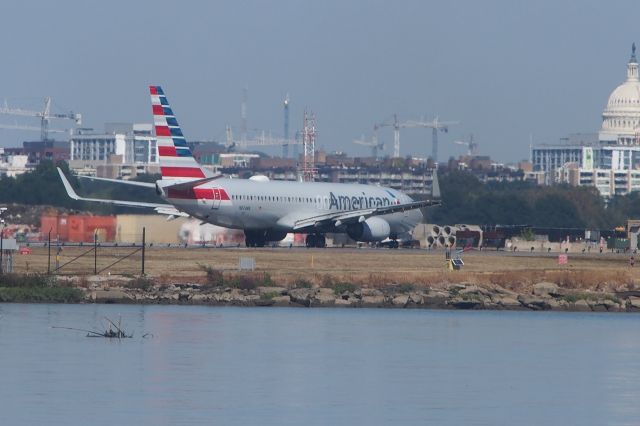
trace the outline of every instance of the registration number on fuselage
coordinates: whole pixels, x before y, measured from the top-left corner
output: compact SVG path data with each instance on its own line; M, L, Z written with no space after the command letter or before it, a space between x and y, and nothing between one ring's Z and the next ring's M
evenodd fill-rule
M239 210L242 211L247 211L251 210L251 207L249 206L239 206Z

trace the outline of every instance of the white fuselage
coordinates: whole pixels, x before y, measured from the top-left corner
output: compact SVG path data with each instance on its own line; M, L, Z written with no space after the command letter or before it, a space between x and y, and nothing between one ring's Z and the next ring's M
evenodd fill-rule
M297 220L344 211L367 209L414 201L408 196L394 189L369 185L309 182L275 181L262 181L250 179L226 179L220 178L197 187L192 195L171 193L163 190L163 197L180 210L209 223L229 228L248 230L269 229L276 231L294 232L293 228ZM394 238L409 231L424 218L418 208L401 212L377 216L389 222L390 234ZM158 181L161 188L176 181ZM345 232L339 229L324 229L325 232Z

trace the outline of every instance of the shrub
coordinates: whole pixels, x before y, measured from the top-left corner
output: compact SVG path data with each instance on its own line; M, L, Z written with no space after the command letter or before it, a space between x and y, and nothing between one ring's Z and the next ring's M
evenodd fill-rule
M312 288L312 283L309 281L303 278L300 278L295 280L294 285L295 288L305 288L309 289Z
M271 287L275 285L274 281L272 279L270 274L266 272L265 271L262 278L262 282L258 285L269 287Z
M334 281L332 276L328 274L324 275L322 278L321 284L322 282L322 287L333 287L334 285Z
M220 287L224 285L224 277L223 272L212 267L207 265L200 265L199 263L199 267L206 273L206 285L213 287Z
M153 287L154 283L153 281L146 277L142 277L135 278L127 283L127 287L135 289L139 289L144 291L148 291L149 290Z
M271 300L276 297L280 295L280 294L281 293L273 291L275 292L270 292L262 293L259 297L263 300Z
M415 290L415 285L410 283L403 283L398 286L398 291L402 292L403 293L407 293L411 292Z
M236 287L242 290L250 290L254 289L259 285L256 281L255 277L248 275L243 275L239 277L238 277L236 281Z
M339 295L344 293L345 292L354 292L357 288L354 284L348 283L335 283L332 287L335 294Z
M0 302L31 303L75 303L83 300L83 292L77 288L65 287L0 287Z
M54 285L56 281L55 276L49 276L41 274L23 274L10 273L6 274L0 275L0 287L17 288L35 288L50 287Z

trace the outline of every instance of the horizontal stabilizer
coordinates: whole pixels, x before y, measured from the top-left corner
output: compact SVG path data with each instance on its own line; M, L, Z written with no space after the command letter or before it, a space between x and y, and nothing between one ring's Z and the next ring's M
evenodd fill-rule
M163 188L173 189L178 191L183 190L188 190L204 184L218 179L224 175L216 175L218 176L211 177L195 180L177 183L178 184L172 184L167 186L163 186Z

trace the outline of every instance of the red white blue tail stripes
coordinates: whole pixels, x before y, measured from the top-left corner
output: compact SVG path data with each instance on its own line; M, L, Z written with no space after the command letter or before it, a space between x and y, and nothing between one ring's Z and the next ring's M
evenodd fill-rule
M150 86L150 92L155 129L157 140L158 153L161 172L163 179L176 179L205 178L206 176L203 170L193 156L188 146L178 123L160 86Z

